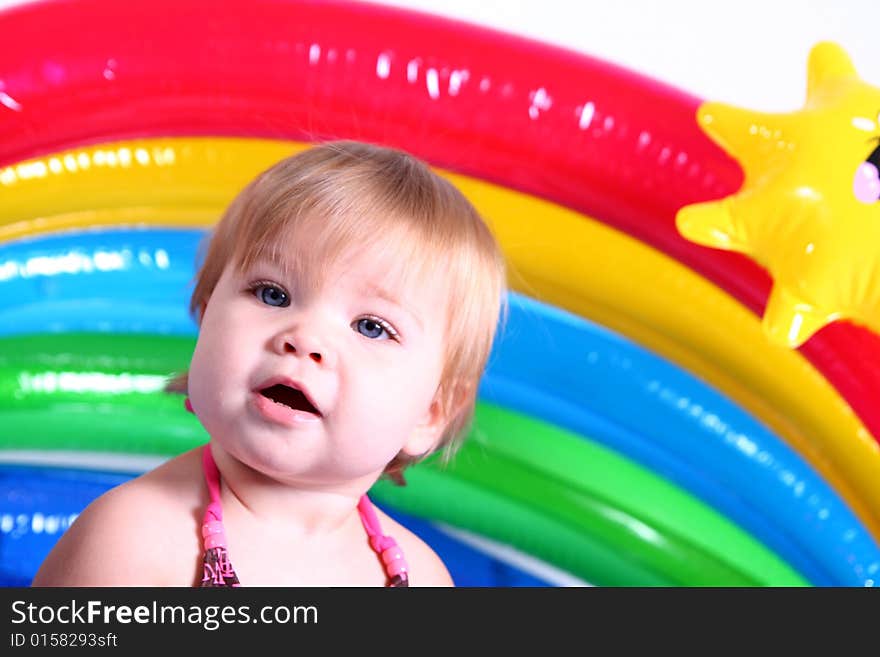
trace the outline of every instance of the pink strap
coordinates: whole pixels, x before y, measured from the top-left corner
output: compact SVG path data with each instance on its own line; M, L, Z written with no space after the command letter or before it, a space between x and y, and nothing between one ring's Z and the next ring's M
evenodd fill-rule
M202 454L203 470L211 501L206 510L203 522L206 524L213 520L222 521L222 508L220 502L220 495L219 472L213 458L210 447L210 442L203 447Z
M203 561L203 576L201 586L205 587L230 586L235 587L239 586L239 581L228 557L225 530L222 521L222 509L220 501L220 476L211 452L210 442L203 447L202 454L203 471L211 500L205 513L202 528L205 553Z
M402 551L392 537L384 535L374 508L367 496L363 495L359 500L358 509L363 525L368 535L371 547L381 557L386 571L394 586L406 586L408 578L408 566Z
M368 535L370 543L374 551L381 553L386 549L396 544L393 538L383 535L378 517L372 504L365 494L360 499L358 505L358 510L364 527Z

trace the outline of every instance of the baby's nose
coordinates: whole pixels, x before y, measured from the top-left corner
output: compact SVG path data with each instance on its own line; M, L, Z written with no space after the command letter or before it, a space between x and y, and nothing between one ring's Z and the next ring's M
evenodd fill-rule
M299 357L307 357L316 363L325 367L335 367L336 360L332 351L326 343L316 336L307 335L303 332L289 332L279 336L276 343L279 353L295 355Z
M309 357L315 362L320 363L324 360L322 353L317 351L308 352ZM286 351L289 353L299 353L296 348L292 343L287 343L285 346Z

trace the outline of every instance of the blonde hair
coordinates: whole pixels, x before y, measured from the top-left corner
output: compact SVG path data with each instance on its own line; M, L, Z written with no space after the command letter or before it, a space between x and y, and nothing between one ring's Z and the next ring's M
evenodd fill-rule
M227 263L233 262L243 271L256 261L265 258L295 270L296 280L316 290L329 263L353 246L380 249L394 249L407 276L442 271L448 291L449 304L446 331L446 357L439 387L444 412L455 409L434 451L442 448L445 461L451 457L472 420L478 385L492 347L498 322L506 317L506 274L503 256L486 224L463 194L421 161L403 151L352 141L336 141L319 145L281 161L255 178L231 203L213 231L200 265L189 311L198 321ZM385 474L401 484L404 468L429 454L414 458L401 453L385 468ZM300 250L295 258L286 258L280 250L292 243L306 230L310 234L309 248ZM186 393L186 373L171 381L167 389Z

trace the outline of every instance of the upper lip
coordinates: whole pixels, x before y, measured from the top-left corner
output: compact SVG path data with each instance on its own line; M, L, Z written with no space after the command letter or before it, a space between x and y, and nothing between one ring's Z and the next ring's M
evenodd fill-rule
M276 385L282 385L299 390L316 410L319 416L324 416L319 406L316 402L307 387L301 382L283 375L276 375L265 380L255 388L255 392L259 393L266 389Z

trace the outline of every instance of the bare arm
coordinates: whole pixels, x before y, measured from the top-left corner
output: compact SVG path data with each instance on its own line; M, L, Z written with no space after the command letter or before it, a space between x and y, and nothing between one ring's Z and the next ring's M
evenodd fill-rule
M115 488L93 501L62 536L44 561L32 582L32 586L191 586L195 583L201 556L200 515L208 501L201 474L200 450L196 448L168 461L154 470Z
M159 571L150 566L150 529L144 526L144 515L134 511L140 502L138 489L120 487L106 493L91 503L61 537L42 564L31 585L37 587L62 586L142 586L159 585Z
M451 576L441 559L429 548L425 546L427 553L420 554L416 562L411 564L412 576L410 582L410 586L435 587L451 587L455 586Z
M386 532L397 540L407 560L409 568L409 585L423 587L451 587L455 585L445 565L438 555L419 537L380 511L379 512L383 527L387 528Z

